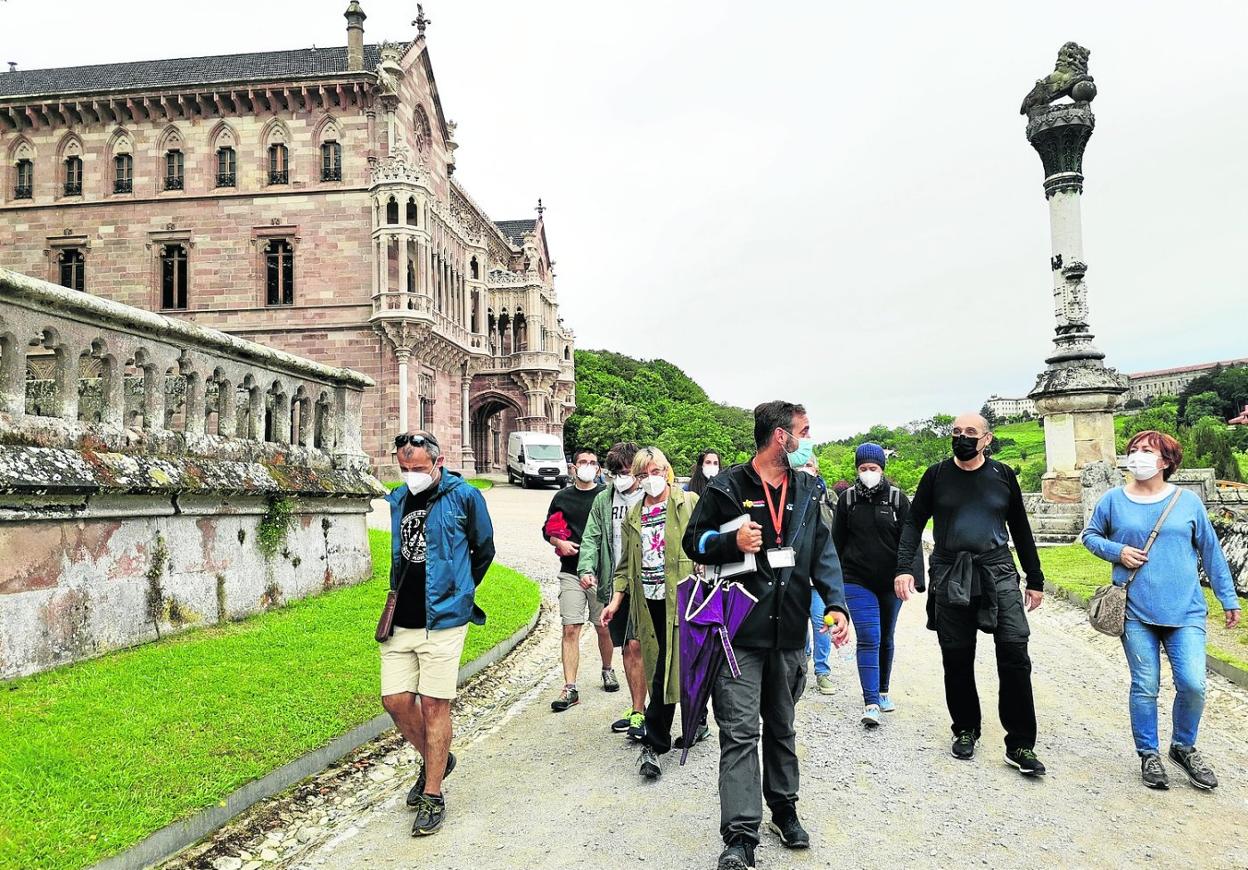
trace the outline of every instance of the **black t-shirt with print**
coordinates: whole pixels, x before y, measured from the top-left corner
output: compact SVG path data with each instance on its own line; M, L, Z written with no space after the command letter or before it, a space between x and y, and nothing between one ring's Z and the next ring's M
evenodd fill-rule
M403 628L416 629L425 628L427 623L426 546L424 527L428 505L433 489L417 494L408 493L404 501L403 514L400 526L400 568L402 581L399 591L393 624Z

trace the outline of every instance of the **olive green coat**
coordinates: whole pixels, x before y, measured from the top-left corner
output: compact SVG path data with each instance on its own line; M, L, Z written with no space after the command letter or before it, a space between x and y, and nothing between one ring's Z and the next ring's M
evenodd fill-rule
M664 666L664 703L680 703L679 638L676 623L677 584L693 572L696 564L683 551L682 540L699 497L673 486L669 490L665 534L666 625L661 628L654 626L644 596L641 580L641 511L645 503L645 498L631 509L624 522L621 536L622 556L614 574L614 590L630 596L629 618L642 650L647 686L652 685L656 667ZM666 631L666 660L660 663L656 630Z

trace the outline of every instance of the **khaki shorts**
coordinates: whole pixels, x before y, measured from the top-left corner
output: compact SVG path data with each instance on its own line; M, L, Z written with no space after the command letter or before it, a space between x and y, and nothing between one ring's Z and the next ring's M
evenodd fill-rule
M581 588L579 580L576 576L562 572L558 575L559 583L559 606L562 625L579 625L590 621L595 625L601 625L601 615L605 605L598 600L596 583L587 590Z
M468 626L431 631L395 627L392 637L380 645L381 670L380 677L382 696L408 692L439 699L454 699L456 695L459 665Z

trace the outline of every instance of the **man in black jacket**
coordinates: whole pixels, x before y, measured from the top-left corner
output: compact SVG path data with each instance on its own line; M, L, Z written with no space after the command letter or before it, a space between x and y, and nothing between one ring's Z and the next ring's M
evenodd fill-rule
M763 814L759 790L759 721L763 723L762 790L772 814L771 826L788 848L808 848L810 839L796 815L799 775L794 726L794 706L806 684L806 643L813 585L825 603L830 632L838 647L848 636L848 620L840 565L828 526L820 518L821 491L810 475L794 473L808 460L813 446L804 407L779 400L759 405L754 412L757 455L712 479L694 513L682 543L686 554L697 563L714 566L741 562L745 554L754 554L757 570L734 576L758 601L732 641L741 674L738 679L722 667L712 687L713 708L720 731L720 768L721 834L726 846L719 859L718 870L752 869ZM748 518L736 531L720 533L720 528L745 514Z

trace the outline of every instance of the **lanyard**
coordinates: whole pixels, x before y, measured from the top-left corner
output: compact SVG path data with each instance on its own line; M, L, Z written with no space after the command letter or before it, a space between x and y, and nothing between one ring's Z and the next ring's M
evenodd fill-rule
M781 488L778 507L773 505L769 484L764 480L760 480L763 490L767 506L776 534L776 547L782 546L783 540L782 528L787 497L788 476L786 472Z

